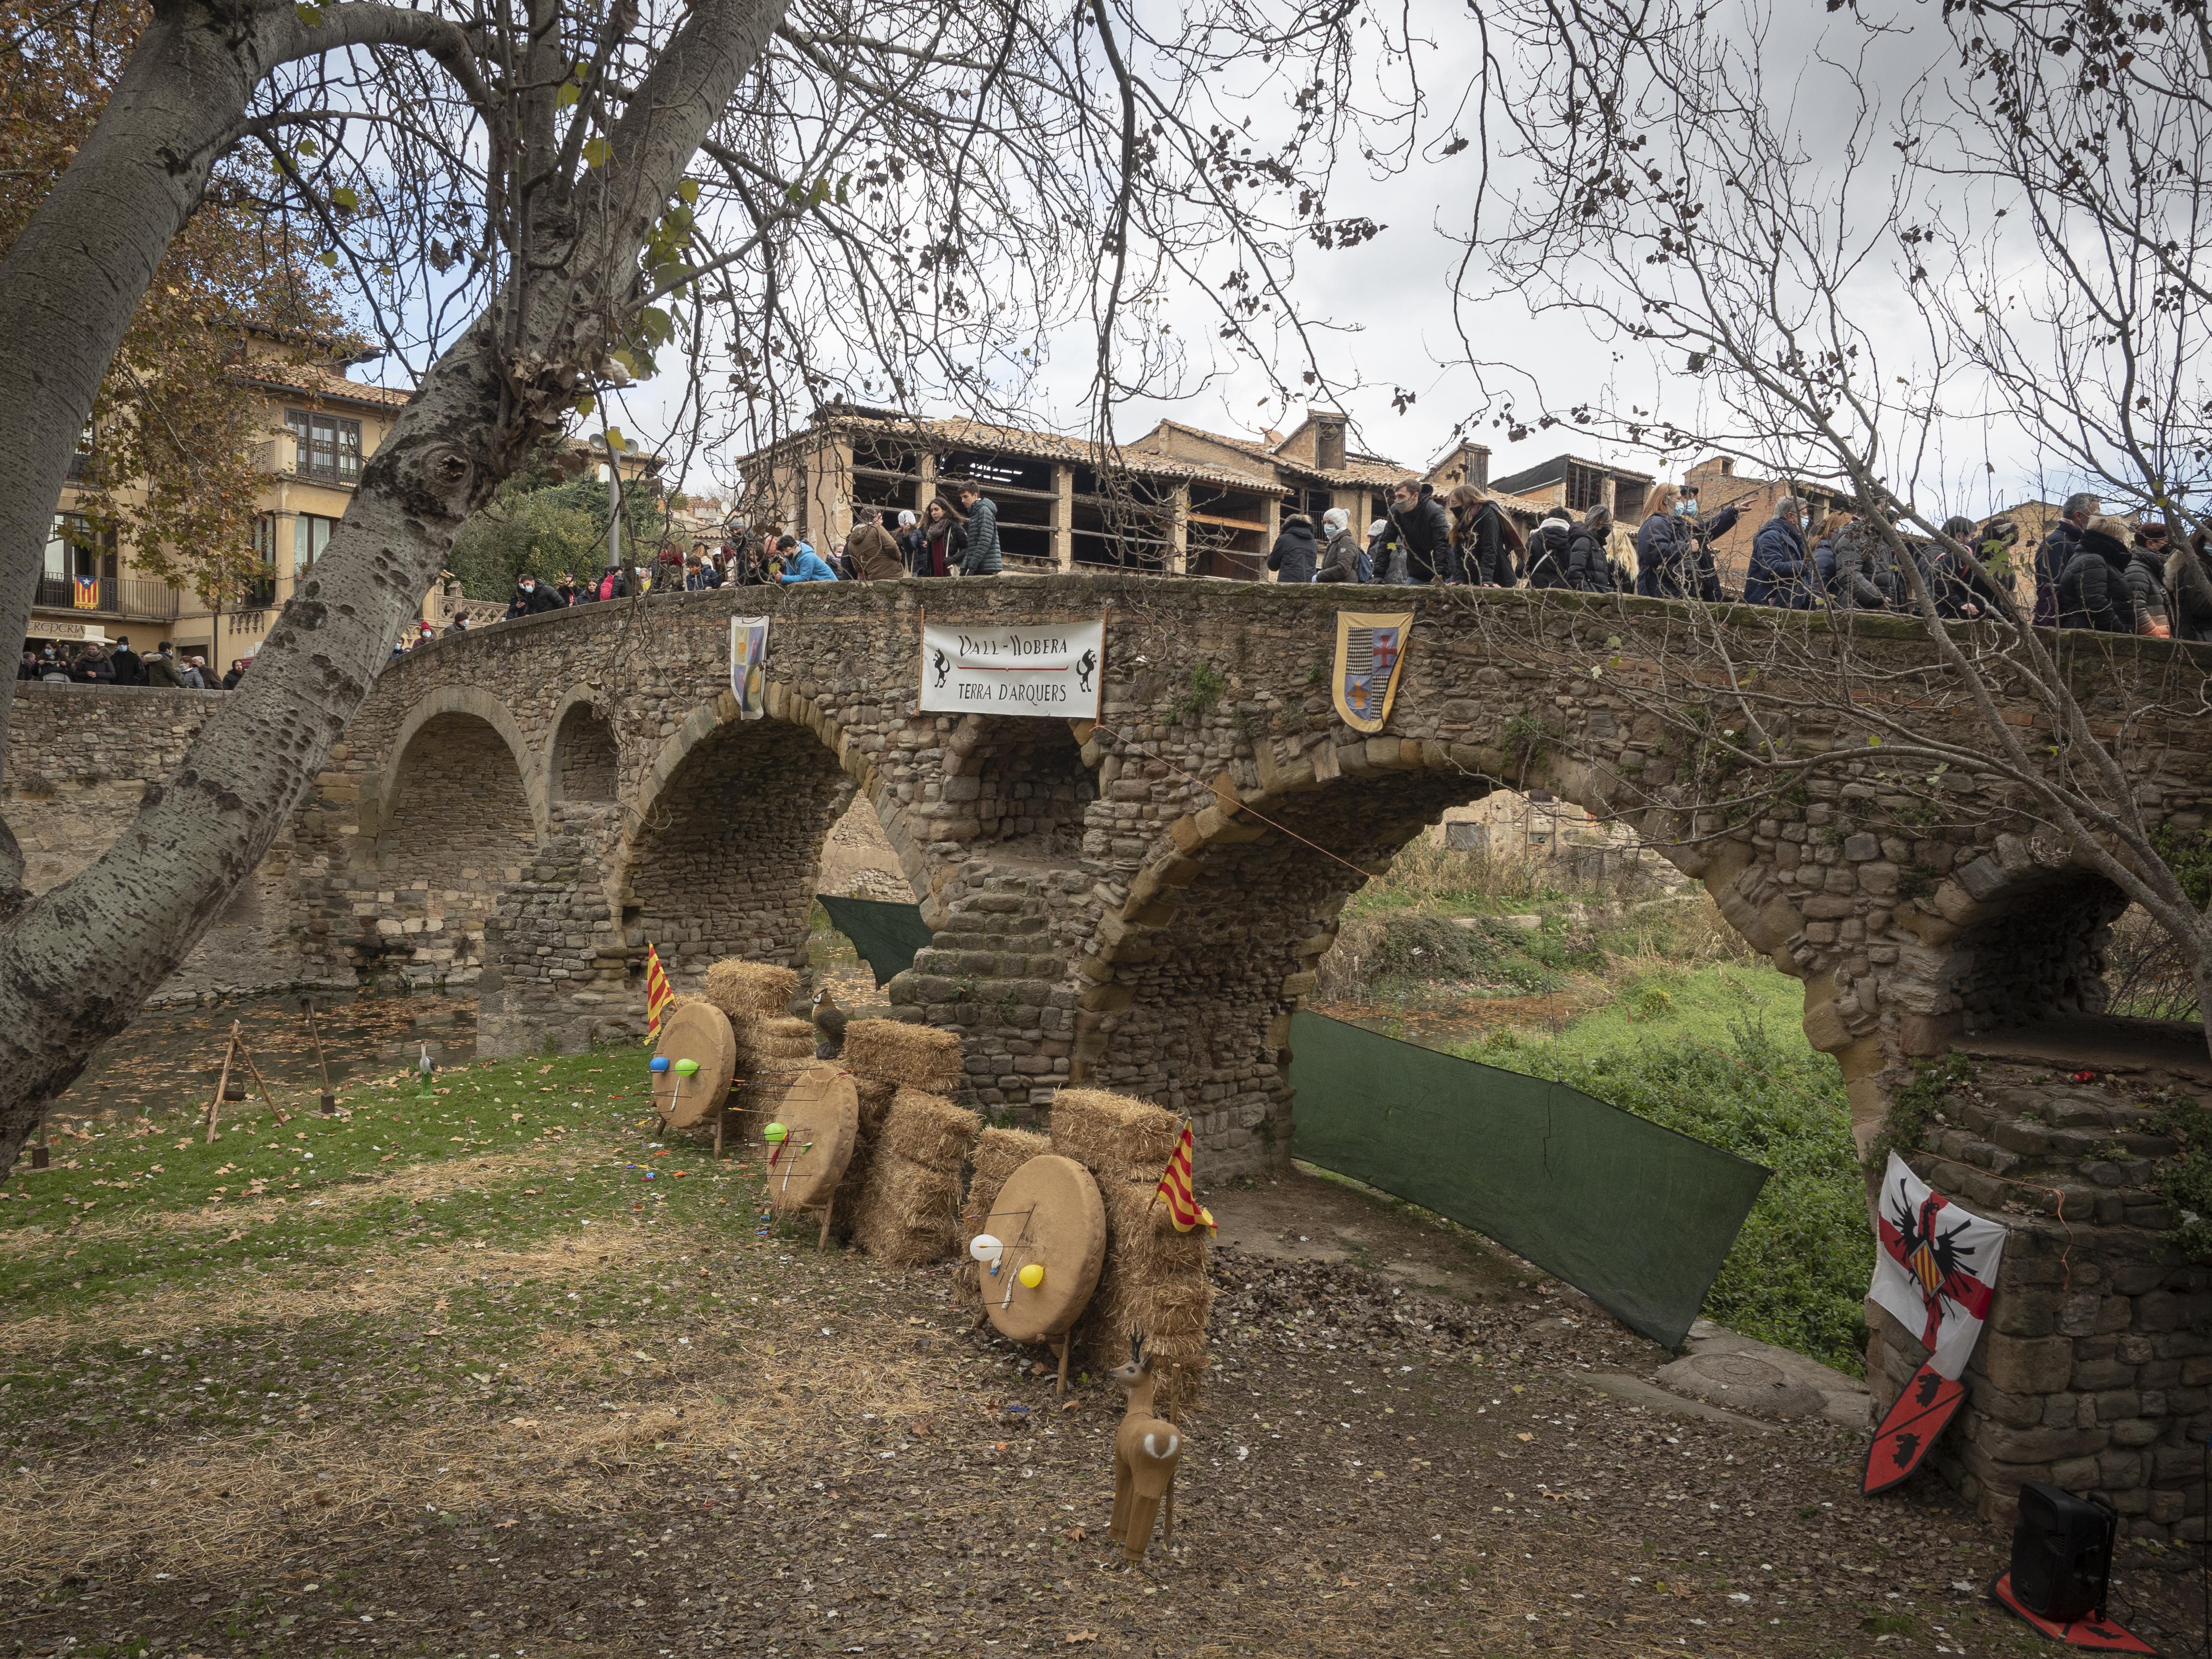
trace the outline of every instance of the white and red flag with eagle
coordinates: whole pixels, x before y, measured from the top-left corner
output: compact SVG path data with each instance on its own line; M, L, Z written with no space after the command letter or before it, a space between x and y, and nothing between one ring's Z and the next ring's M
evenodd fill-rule
M1869 1296L1920 1339L1930 1352L1926 1368L1954 1382L1960 1376L1978 1340L1992 1300L2006 1230L2002 1224L1971 1214L1928 1188L1893 1152L1889 1156L1878 1206L1879 1245Z

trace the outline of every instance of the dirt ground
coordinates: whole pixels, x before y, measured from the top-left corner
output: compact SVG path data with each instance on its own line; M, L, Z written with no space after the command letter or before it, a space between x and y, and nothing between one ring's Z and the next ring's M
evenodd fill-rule
M1593 1376L1650 1374L1666 1356L1500 1253L1402 1206L1308 1176L1206 1195L1222 1218L1213 1379L1188 1430L1173 1535L1130 1571L1104 1539L1116 1398L1085 1377L1059 1400L1039 1360L978 1328L945 1270L894 1274L755 1227L741 1183L715 1208L700 1170L693 1212L622 1202L512 1251L414 1232L306 1279L243 1278L220 1295L116 1312L96 1331L33 1319L5 1333L0 1385L0 1653L538 1656L1083 1653L1179 1659L1308 1656L2025 1654L2045 1649L1982 1598L2005 1545L1931 1478L1872 1504L1852 1495L1864 1438L1828 1425L1711 1421L1606 1394ZM2149 1631L2194 1628L2183 1559L2127 1552L2120 1611ZM412 1199L418 1211L493 1179L476 1163ZM134 1376L165 1378L157 1407L126 1415ZM26 1413L21 1392L40 1376L64 1389ZM568 1164L517 1164L538 1192Z

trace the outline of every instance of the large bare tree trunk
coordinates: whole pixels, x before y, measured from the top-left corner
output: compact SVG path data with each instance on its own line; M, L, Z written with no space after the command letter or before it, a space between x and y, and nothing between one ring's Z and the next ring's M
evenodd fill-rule
M167 249L200 200L216 163L234 140L256 87L273 65L306 53L368 42L422 46L457 64L465 50L459 29L435 17L366 4L335 9L311 32L289 4L248 14L196 3L157 5L88 140L0 261L0 637L20 641L27 629L54 509L101 381ZM21 903L21 863L11 836L0 827L0 917ZM0 765L3 767L11 700L0 698Z
M330 551L282 617L248 675L208 720L173 777L150 791L137 818L106 855L70 882L27 903L0 939L0 1170L7 1169L52 1097L78 1074L93 1048L125 1025L147 994L176 969L233 890L252 873L364 698L396 631L441 569L454 531L532 442L559 423L611 331L623 326L636 301L638 251L708 129L781 20L785 0L711 0L694 11L647 76L611 134L611 162L586 173L568 202L550 205L510 286L438 362L369 464ZM90 340L79 348L88 386L100 370Z

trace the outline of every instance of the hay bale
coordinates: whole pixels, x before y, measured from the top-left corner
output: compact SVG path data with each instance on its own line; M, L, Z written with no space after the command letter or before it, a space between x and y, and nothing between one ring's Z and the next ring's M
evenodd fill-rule
M954 1249L960 1200L959 1175L910 1163L879 1144L870 1161L866 1178L858 1194L852 1215L854 1239L868 1255L890 1266L923 1266L944 1260Z
M1091 1089L1062 1089L1054 1097L1049 1111L1053 1149L1086 1164L1103 1184L1140 1174L1155 1182L1175 1151L1182 1120L1163 1107L1129 1097Z
M812 1059L821 1040L811 1022L784 1015L772 1016L749 1014L733 1018L731 1023L740 1048L741 1067L747 1060L756 1066L770 1060Z
M900 1085L894 1082L855 1075L855 1085L860 1103L860 1135L863 1143L872 1143L878 1139Z
M1109 1259L1139 1273L1153 1277L1179 1273L1204 1273L1207 1233L1195 1227L1187 1233L1176 1231L1164 1198L1156 1202L1157 1182L1100 1182L1100 1190L1109 1228Z
M959 1176L980 1127L979 1115L944 1098L911 1087L898 1088L878 1136L879 1147L913 1164Z
M884 1121L898 1089L896 1084L855 1076L854 1081L859 1102L860 1125L854 1151L840 1190L838 1226L840 1231L849 1237L852 1230L843 1212L856 1203L866 1185Z
M1075 1345L1095 1370L1127 1362L1131 1328L1142 1328L1160 1377L1159 1403L1164 1412L1181 1413L1194 1406L1208 1365L1207 1323L1213 1293L1206 1273L1207 1231L1176 1232L1164 1201L1154 1202L1158 1182L1181 1133L1181 1118L1150 1103L1100 1090L1061 1090L1051 1110L1053 1149L1085 1164L1097 1179L1109 1229L1106 1263L1097 1291L1074 1334Z
M918 1024L885 1019L852 1020L847 1027L841 1060L856 1075L899 1082L935 1094L950 1094L960 1089L964 1079L960 1037L956 1031Z
M705 997L732 1018L733 1024L744 1016L784 1017L799 985L799 975L788 967L737 959L726 959L712 963L705 974L702 988Z
M1141 1329L1161 1382L1157 1402L1164 1412L1178 1417L1196 1405L1210 1362L1206 1331L1213 1291L1202 1274L1151 1278L1116 1270L1110 1243L1107 1270L1073 1334L1077 1348L1092 1370L1105 1370L1127 1362L1132 1329Z

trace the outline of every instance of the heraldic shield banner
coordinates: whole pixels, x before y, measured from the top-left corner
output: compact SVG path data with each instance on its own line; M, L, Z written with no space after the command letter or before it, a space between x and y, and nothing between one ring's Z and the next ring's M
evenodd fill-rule
M1930 1352L1927 1368L1954 1382L1961 1375L1978 1340L1993 1297L2006 1230L2002 1224L1971 1214L1928 1188L1893 1152L1889 1156L1878 1206L1879 1245L1869 1297L1917 1335Z
M1371 734L1381 731L1386 723L1397 689L1414 613L1338 613L1332 692L1338 714L1353 729Z
M730 661L732 693L738 704L740 718L749 721L765 719L764 670L769 619L766 617L736 617L732 618Z

